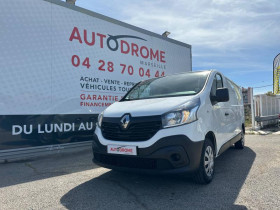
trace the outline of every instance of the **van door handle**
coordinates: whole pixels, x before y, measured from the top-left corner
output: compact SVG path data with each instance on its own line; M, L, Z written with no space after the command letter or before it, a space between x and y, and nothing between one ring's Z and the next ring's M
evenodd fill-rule
M226 116L228 116L230 114L226 112L225 115Z

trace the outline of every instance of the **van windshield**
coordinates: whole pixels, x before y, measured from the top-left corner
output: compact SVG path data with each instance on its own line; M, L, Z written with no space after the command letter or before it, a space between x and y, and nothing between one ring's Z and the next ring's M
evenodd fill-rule
M206 71L202 72L190 72L182 74L173 75L164 77L151 79L141 82L132 89L121 101L135 100L152 98L171 97L180 96L195 95L201 91L206 81L208 75L209 75L210 71Z

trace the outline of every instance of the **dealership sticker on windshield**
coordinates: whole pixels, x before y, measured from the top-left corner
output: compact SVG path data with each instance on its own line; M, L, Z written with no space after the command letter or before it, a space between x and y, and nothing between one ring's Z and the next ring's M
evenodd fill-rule
M107 152L112 154L116 154L131 155L137 155L137 153L136 146L128 146L112 145L108 145L107 148Z

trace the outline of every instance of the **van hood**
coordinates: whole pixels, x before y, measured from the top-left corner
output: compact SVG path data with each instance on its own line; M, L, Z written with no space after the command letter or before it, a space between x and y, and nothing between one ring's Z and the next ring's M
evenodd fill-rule
M116 102L109 106L104 112L104 117L120 117L127 113L132 114L130 115L135 117L142 116L146 116L161 115L167 112L192 99L198 95L194 95L196 96L184 96L176 97L158 98L148 99L136 100L128 101Z

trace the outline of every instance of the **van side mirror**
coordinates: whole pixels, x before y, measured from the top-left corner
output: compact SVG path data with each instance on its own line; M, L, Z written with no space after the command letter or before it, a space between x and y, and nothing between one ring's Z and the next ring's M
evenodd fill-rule
M219 102L225 102L229 101L229 93L228 88L218 88L216 91L216 101Z

